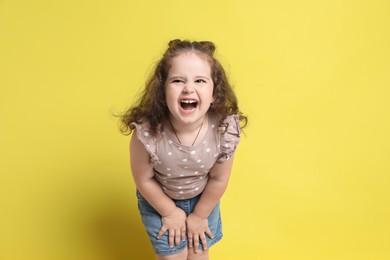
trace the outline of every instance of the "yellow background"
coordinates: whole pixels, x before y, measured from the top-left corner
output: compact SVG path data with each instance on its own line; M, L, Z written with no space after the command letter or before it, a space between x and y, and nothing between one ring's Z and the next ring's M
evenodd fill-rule
M0 8L0 260L70 260L102 260L153 259L153 253L138 215L129 165L128 148L129 137L120 135L113 113L121 111L133 102L135 95L142 87L152 63L159 58L170 39L212 40L218 45L218 56L226 67L239 99L242 110L248 114L250 122L237 152L232 178L222 205L225 238L210 251L212 259L317 260L390 259L390 159L389 117L390 99L390 3L385 0L340 0L318 1L304 0L178 1L94 1L90 0L52 1L1 0Z

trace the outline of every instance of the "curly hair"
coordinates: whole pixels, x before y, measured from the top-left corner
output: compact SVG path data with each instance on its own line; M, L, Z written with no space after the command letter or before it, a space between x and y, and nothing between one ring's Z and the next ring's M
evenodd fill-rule
M175 39L169 42L168 47L163 56L158 62L153 72L147 81L144 90L140 93L140 97L136 103L120 116L121 125L120 130L125 135L131 134L135 127L132 123L137 123L148 122L150 126L150 130L154 135L159 131L163 120L169 117L169 111L166 103L165 92L165 86L172 59L177 56L185 52L193 51L199 55L205 57L210 65L211 71L211 76L214 84L213 93L214 101L208 112L212 116L218 118L220 122L230 115L238 113L240 122L241 128L245 127L247 123L247 117L242 114L238 107L236 96L227 78L225 71L219 61L213 56L216 48L213 42L207 41L192 41Z

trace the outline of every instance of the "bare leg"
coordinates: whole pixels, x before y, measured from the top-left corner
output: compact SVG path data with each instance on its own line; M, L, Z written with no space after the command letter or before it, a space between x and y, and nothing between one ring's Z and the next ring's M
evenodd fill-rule
M192 248L188 250L188 256L187 260L208 260L209 258L209 250L199 250L196 254L193 249L194 248Z
M184 250L177 254L173 255L164 256L158 255L156 257L157 260L187 260L188 250L186 247Z

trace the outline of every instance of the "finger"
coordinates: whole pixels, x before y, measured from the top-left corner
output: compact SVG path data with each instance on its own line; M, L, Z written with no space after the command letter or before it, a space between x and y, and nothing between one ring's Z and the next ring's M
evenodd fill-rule
M203 250L207 250L207 242L205 234L202 234L200 237L203 248Z
M196 235L193 237L193 241L194 249L195 253L197 253L199 249L199 237L200 236Z
M210 237L208 238L213 239L213 234L209 228L207 228L208 229L204 232Z
M171 229L169 231L169 246L172 247L174 246L174 231L175 230Z
M160 239L163 234L167 231L167 227L163 226L162 227L157 235L157 239Z
M182 241L185 241L186 239L186 230L183 228L181 231L181 235Z
M192 234L188 234L188 247L191 248L193 247L193 239Z
M176 246L179 246L181 241L181 232L178 230L176 230L175 234L175 238Z

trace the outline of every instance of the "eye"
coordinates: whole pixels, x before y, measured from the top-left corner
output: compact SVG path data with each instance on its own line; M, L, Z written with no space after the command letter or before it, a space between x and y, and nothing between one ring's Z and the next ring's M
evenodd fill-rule
M199 83L205 83L207 82L203 79L198 79L194 82Z
M184 81L180 79L175 79L171 81L173 82L171 83L184 83Z

